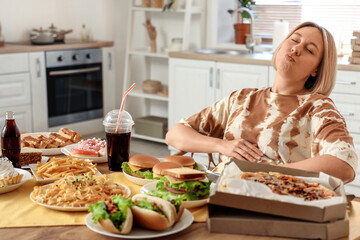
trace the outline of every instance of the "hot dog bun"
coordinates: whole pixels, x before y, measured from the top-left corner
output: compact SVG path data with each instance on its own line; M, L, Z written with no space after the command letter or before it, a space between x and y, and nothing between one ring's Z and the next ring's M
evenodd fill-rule
M176 223L179 221L182 216L184 211L184 207L182 203L179 208L179 210L176 215L175 222Z
M119 234L127 234L131 231L133 222L133 216L131 211L129 207L127 210L127 216L125 221L120 227L121 230L117 229L113 223L110 219L99 219L99 223L101 224L104 229L112 233Z
M134 216L134 222L138 225L148 229L160 231L164 230L171 226L175 223L176 219L176 210L174 206L169 202L163 199L143 194L137 194L132 197L133 207L132 205L131 209ZM154 203L165 215L162 215L155 211L140 207L141 206L136 206L137 202L145 201Z

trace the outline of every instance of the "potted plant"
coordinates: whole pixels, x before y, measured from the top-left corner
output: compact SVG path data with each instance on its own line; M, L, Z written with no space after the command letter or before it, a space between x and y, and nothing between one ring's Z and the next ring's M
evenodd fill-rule
M163 9L163 11L174 9L184 9L185 7L186 1L184 0L167 0L165 4L164 2Z
M249 22L250 17L248 13L244 11L242 12L236 12L231 14L236 14L236 18L237 20L235 24L234 23L235 35L235 43L238 44L245 44L246 42L246 34L250 34L250 30L251 26ZM246 8L250 10L252 9L251 6L255 4L255 0L238 0L238 8Z
M164 3L163 10L163 11L170 10L173 5L175 2L175 0L168 0L168 1L165 5Z

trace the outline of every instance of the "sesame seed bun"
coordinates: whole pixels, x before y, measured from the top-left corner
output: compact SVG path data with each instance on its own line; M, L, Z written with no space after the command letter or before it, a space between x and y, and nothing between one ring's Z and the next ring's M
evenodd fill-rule
M143 168L152 168L156 163L160 162L158 159L152 156L143 154L133 155L129 160L129 164L131 164L131 165Z
M175 162L179 163L185 167L188 167L193 168L195 161L192 157L188 156L166 156L163 161L166 162Z
M164 170L174 168L179 168L183 167L180 163L174 162L160 162L156 164L155 164L152 170L153 170L153 174L154 178L160 178L164 176Z

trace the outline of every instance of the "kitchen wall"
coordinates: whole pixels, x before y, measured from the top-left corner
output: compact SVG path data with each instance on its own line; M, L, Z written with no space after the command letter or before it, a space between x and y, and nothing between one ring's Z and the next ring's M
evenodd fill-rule
M6 42L18 42L29 41L29 33L32 28L48 28L52 22L57 27L64 30L73 29L73 32L65 37L79 39L82 24L86 24L94 40L114 41L116 54L115 59L117 67L117 84L116 88L121 92L123 77L124 58L126 43L126 34L128 18L128 11L130 0L9 0L0 0L0 21L2 25L3 34ZM121 99L121 93L118 98L119 106Z

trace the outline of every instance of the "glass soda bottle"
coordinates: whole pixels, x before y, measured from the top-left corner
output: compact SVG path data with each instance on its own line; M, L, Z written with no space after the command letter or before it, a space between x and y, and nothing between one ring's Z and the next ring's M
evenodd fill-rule
M2 154L3 156L8 158L12 163L14 167L19 168L21 167L20 164L21 140L20 136L20 132L16 124L15 119L14 113L12 111L8 111L6 112L5 123L1 133L1 146Z

